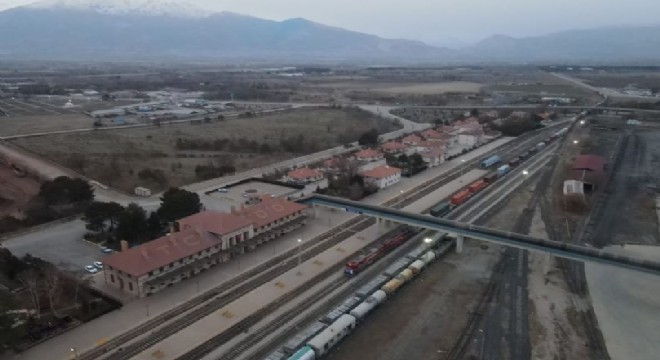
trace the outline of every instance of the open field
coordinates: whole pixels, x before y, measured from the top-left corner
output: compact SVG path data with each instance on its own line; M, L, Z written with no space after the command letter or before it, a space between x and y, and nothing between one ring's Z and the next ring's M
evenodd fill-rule
M92 127L93 121L90 117L80 114L54 115L11 116L7 117L0 117L0 136L9 136L34 133L67 130Z
M155 127L55 135L11 140L16 144L108 185L130 192L137 186L144 186L154 190L161 190L169 186L180 186L202 179L195 172L197 165L217 170L222 166L233 166L239 171L266 165L302 154L310 153L355 141L366 129L377 128L381 133L393 130L394 125L378 117L357 109L305 108L247 118L240 118L198 125L184 124Z
M587 84L598 87L623 88L629 85L633 85L642 88L660 88L660 72L633 72L631 73L607 73L603 74L585 73L576 74L574 76L585 81Z
M24 218L24 211L28 202L39 192L40 186L40 182L30 177L19 177L10 169L0 165L0 217L9 215L19 219Z
M357 81L355 82L346 82L334 83L331 85L335 88L347 90L360 90L387 93L388 94L440 94L452 92L475 93L479 91L483 85L478 83L458 81L454 82L426 83L411 83L407 82L399 83L382 83Z

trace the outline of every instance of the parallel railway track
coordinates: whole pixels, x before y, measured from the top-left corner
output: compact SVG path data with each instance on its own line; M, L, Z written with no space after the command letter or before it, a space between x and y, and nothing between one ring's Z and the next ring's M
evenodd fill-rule
M190 300L149 320L95 348L79 355L80 360L106 359L111 360L121 360L128 359L236 299L264 283L291 269L296 265L298 250L294 248L273 258ZM303 244L303 259L307 260L330 248L354 234L367 228L376 222L373 218L361 215L353 218ZM459 166L449 173L427 181L400 195L386 201L381 205L402 208L418 200L459 177L479 162L479 158ZM544 137L545 130L521 136L517 141L503 145L491 151L499 153L506 158ZM114 349L118 350L111 354L107 354ZM148 333L147 337L139 337Z

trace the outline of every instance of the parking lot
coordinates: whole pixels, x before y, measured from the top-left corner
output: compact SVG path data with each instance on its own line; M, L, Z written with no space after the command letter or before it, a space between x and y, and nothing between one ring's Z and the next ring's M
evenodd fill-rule
M27 233L2 242L1 245L9 250L16 256L21 257L29 253L34 256L38 257L57 265L61 268L70 271L83 273L85 265L91 265L94 261L98 261L107 255L101 252L100 247L82 240L86 229L82 220L74 220L50 227L47 231L39 231Z

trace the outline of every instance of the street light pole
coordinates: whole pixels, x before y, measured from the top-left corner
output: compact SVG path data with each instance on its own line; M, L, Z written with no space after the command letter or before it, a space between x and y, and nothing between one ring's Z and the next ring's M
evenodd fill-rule
M464 171L465 171L464 165L466 161L465 159L461 159L461 169L460 182L463 182Z
M73 354L74 355L74 359L78 360L77 359L79 358L78 355L77 349L74 347L73 346L70 350Z
M301 262L301 249L302 239L297 239L298 247L298 273L300 276L301 272L300 270Z

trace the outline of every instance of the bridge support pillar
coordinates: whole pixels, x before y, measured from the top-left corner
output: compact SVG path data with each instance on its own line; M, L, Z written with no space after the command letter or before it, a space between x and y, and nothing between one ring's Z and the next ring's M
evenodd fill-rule
M456 238L456 253L462 253L463 249L464 236L462 235L457 235Z
M543 274L547 276L554 267L554 256L550 253L545 253L544 257L543 266Z
M386 230L386 225L385 220L381 218L377 218L377 233L380 234L384 233Z
M318 217L318 207L317 205L313 205L312 208L312 217L313 219L317 219Z

